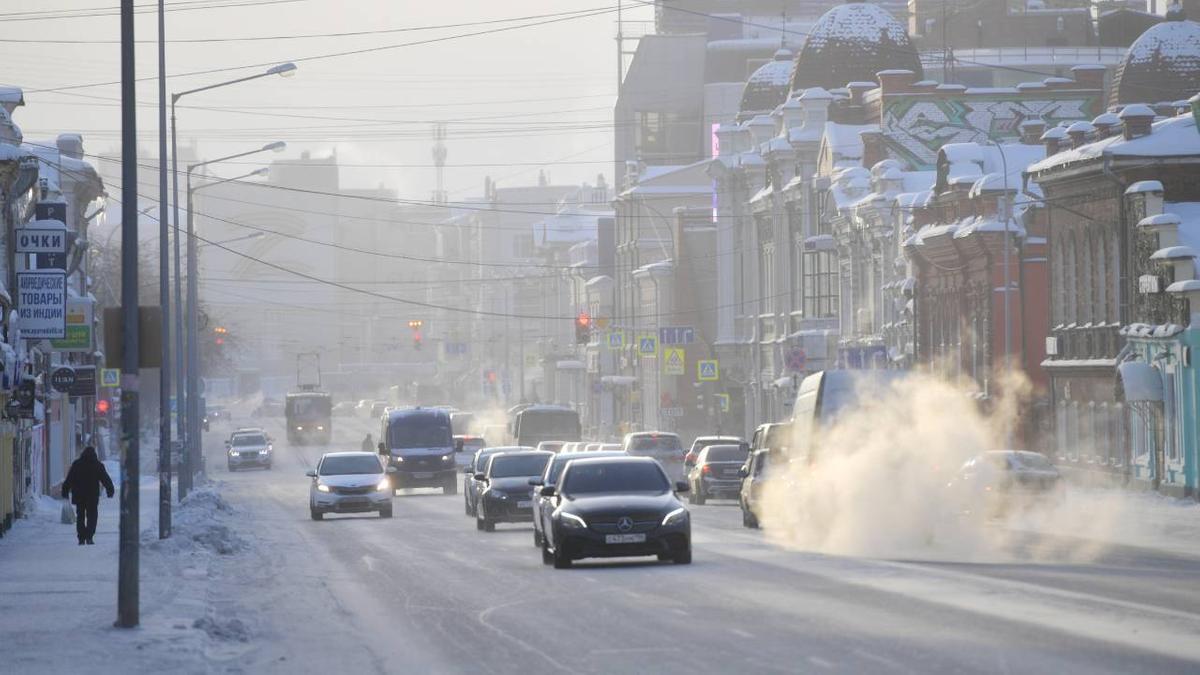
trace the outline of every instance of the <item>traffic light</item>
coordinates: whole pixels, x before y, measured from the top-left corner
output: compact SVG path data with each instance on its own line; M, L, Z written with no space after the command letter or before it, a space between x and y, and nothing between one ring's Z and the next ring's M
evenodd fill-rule
M96 401L95 408L95 412L100 416L105 416L109 412L111 405L107 398L101 398Z
M213 329L214 335L214 342L217 346L221 346L225 344L225 337L229 330L221 326L218 326Z
M420 330L423 325L423 321L418 319L408 321L408 327L412 330L412 341L414 350L420 350L422 345L422 336Z
M590 342L591 336L591 316L586 312L580 312L575 321L575 326L576 342L579 344L586 344Z

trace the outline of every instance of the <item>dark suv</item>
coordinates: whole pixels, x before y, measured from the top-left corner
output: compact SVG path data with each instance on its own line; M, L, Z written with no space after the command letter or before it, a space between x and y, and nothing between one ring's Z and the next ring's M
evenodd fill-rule
M497 523L514 522L530 522L532 518L533 487L529 479L541 476L554 453L543 451L526 451L522 452L499 452L491 455L487 462L487 470L475 474L475 480L483 485L476 503L476 516L477 530L492 532Z
M739 503L742 514L743 526L750 528L759 528L759 508L768 465L778 458L777 454L773 455L772 451L764 449L753 452L746 463L739 471L741 482L739 494Z
M749 450L740 445L710 445L702 450L689 474L689 500L691 504L703 505L708 498L737 498L741 488L741 468L745 465Z

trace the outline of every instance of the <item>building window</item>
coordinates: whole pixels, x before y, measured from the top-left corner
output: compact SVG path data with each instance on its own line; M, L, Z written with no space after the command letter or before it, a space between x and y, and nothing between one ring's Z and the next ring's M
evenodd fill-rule
M696 152L696 140L699 136L699 119L672 112L644 111L637 113L637 154L641 157L650 159L668 157L675 155L682 156Z
M763 246L760 283L761 293L760 312L765 314L774 313L776 290L774 284L775 250L774 244Z
M833 251L820 251L805 254L804 275L804 315L809 318L836 318L837 306L838 272L837 261Z
M1076 239L1074 233L1069 233L1065 239L1063 289L1063 324L1077 323L1076 290L1078 283L1076 268Z
M1093 282L1091 256L1091 237L1086 234L1081 234L1078 242L1080 246L1077 250L1078 277L1075 284L1077 299L1076 322L1080 325L1092 322L1091 301Z

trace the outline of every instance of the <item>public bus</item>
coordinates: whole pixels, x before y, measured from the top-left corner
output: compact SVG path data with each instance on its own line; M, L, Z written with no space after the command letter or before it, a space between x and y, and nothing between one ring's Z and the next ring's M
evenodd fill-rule
M578 412L567 407L543 405L532 405L516 414L512 429L515 444L521 446L536 447L541 441L563 441L570 442L582 440L580 418Z

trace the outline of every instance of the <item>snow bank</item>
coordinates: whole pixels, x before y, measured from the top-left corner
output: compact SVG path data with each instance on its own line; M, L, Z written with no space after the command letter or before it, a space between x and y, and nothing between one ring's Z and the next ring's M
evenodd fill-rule
M207 555L231 555L244 551L247 547L246 541L227 524L236 514L236 510L222 498L216 488L211 486L198 489L189 494L173 511L172 536L166 539L158 539L157 530L147 530L142 532L142 543L147 550L178 555L202 556Z

